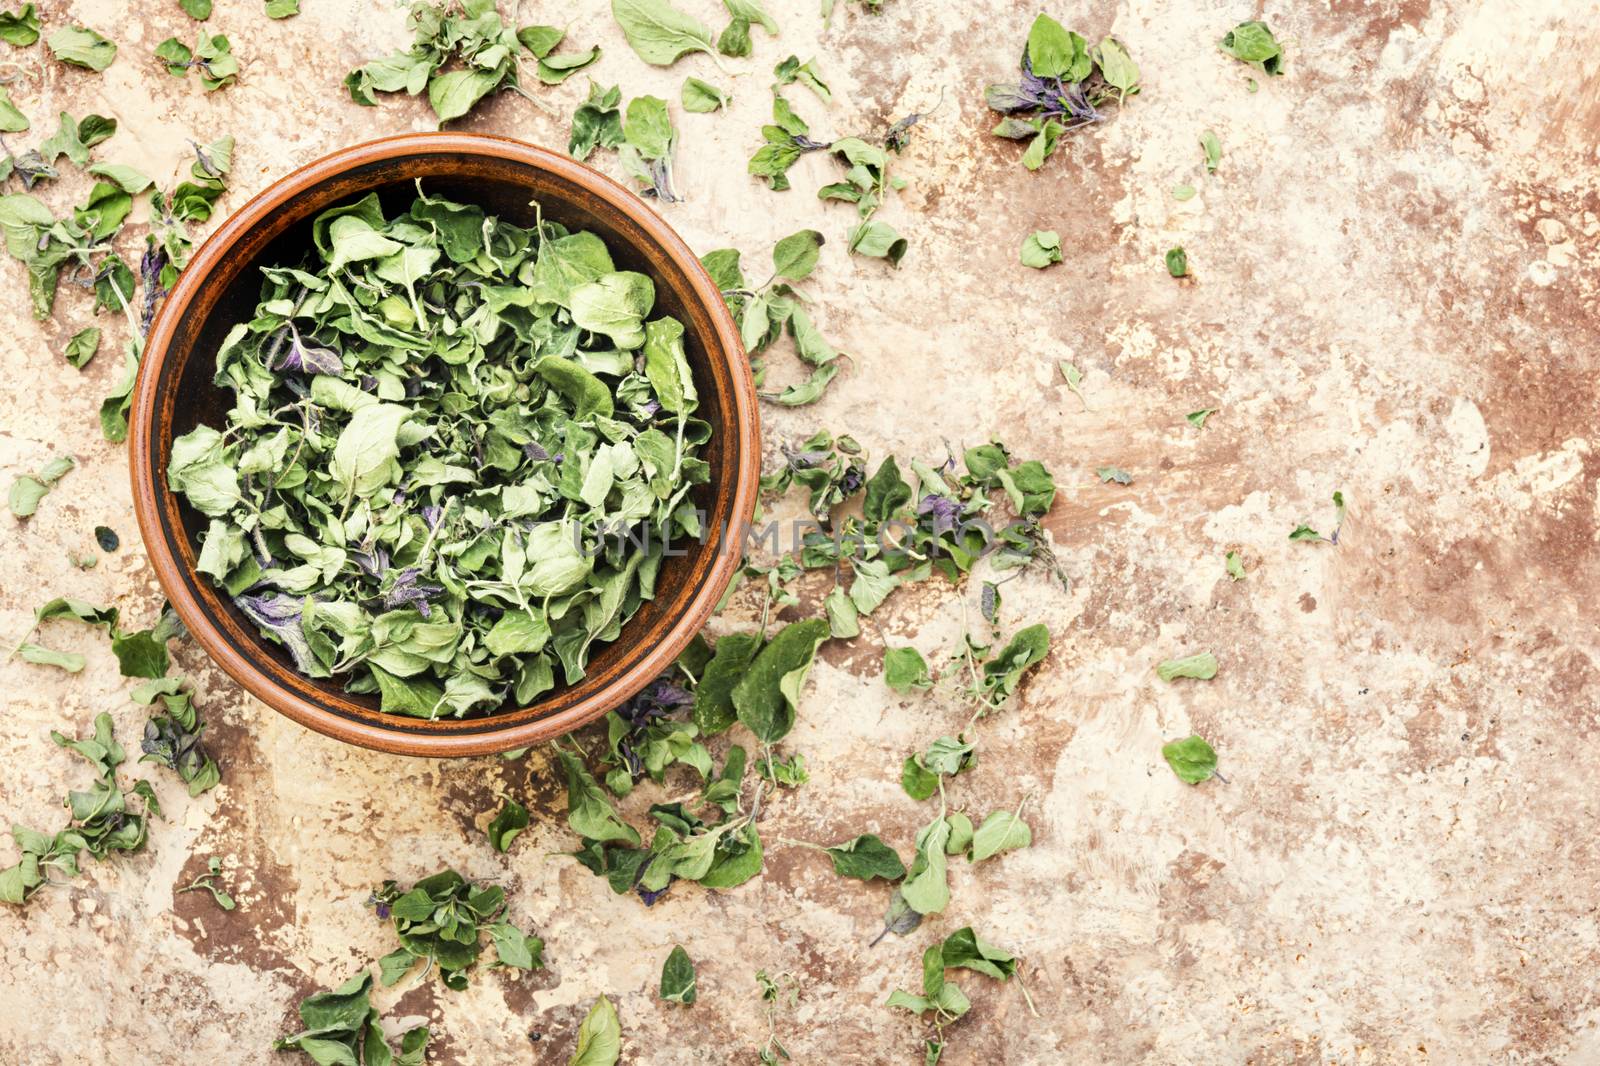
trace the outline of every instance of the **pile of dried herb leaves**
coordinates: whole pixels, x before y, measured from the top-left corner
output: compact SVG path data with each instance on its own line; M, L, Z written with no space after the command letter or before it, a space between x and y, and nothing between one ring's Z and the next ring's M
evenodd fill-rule
M989 108L1006 116L993 129L994 135L1029 142L1021 161L1029 170L1038 170L1055 150L1062 135L1104 120L1103 108L1139 91L1139 70L1120 43L1108 36L1093 47L1081 36L1042 12L1032 24L1020 62L1020 81L989 85L984 94Z
M645 275L617 269L600 237L543 220L529 229L419 190L407 210L386 219L376 194L322 213L311 226L315 255L305 264L268 267L255 317L234 326L218 352L216 381L236 396L225 431L202 425L174 442L168 484L211 521L200 540L198 565L309 677L344 677L350 693L379 693L385 712L431 718L528 703L555 685L558 665L569 684L581 679L595 643L610 641L653 590L666 545L701 532L688 492L709 475L697 452L710 436L709 424L693 417L698 401L678 320L656 313L654 284Z

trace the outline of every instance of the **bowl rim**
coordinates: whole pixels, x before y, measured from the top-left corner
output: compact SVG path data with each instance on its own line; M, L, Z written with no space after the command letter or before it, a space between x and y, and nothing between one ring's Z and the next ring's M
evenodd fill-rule
M644 231L689 278L693 297L705 307L713 324L715 344L707 346L707 358L725 360L734 383L729 397L738 439L732 520L747 527L754 517L760 471L760 441L755 388L736 325L717 286L688 245L665 220L623 185L563 154L507 136L479 133L419 132L387 136L338 149L277 178L230 215L197 248L157 314L146 339L130 411L128 449L135 514L146 555L171 606L207 655L250 694L299 724L334 739L387 753L431 757L452 757L492 754L540 743L582 727L624 702L665 671L706 623L741 564L740 552L719 544L706 577L688 603L637 663L589 696L548 717L468 734L400 732L340 715L277 684L271 676L224 638L184 581L182 563L168 547L159 514L163 488L150 457L159 380L179 320L218 262L258 223L289 200L348 170L412 155L456 154L504 159L546 170L592 194Z

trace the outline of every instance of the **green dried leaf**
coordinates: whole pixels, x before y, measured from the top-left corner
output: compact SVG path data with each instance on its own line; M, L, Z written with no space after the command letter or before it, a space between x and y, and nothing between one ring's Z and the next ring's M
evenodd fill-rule
M939 913L949 904L950 896L947 880L946 846L950 832L950 824L942 813L919 832L916 839L917 856L906 879L900 887L900 895L911 908L923 915Z
M39 504L57 482L75 467L76 461L72 456L62 456L52 460L33 474L20 476L13 481L8 494L8 502L13 515L19 519L30 517L36 513Z
M1246 575L1240 554L1236 551L1229 550L1225 556L1225 566L1227 574L1234 581L1243 580Z
M606 89L591 82L589 96L574 114L568 148L569 154L581 161L586 159L596 147L615 148L623 142L623 132L620 89L616 86Z
M515 800L507 799L500 811L490 823L487 830L491 846L495 851L503 853L508 851L514 839L529 826L529 815L527 809Z
M551 54L565 36L566 31L562 28L544 25L530 25L517 29L516 34L518 42L538 59L542 59Z
M696 997L696 975L694 965L681 945L675 945L663 965L659 989L660 998L665 1001L680 1003L686 1006L694 1004Z
M496 951L497 964L507 967L526 970L542 969L544 965L542 955L544 943L541 937L523 934L515 925L501 920L487 927Z
M573 321L580 327L609 337L619 348L632 349L641 347L644 341L643 320L655 301L654 285L647 276L629 271L618 271L573 290L571 308Z
M974 835L974 828L969 817L963 811L956 811L947 815L951 830L945 846L946 855L953 856L964 854L971 849Z
M778 85L786 85L798 82L808 88L825 104L831 103L832 96L830 89L820 76L814 65L815 59L809 59L802 63L797 56L791 55L774 67L774 75Z
M26 662L59 667L69 673L79 673L87 663L85 657L77 653L56 651L28 641L17 648L17 655Z
M730 15L730 22L718 39L717 49L724 55L739 57L750 56L752 49L749 28L754 24L760 24L768 35L775 37L778 33L778 25L757 0L722 0Z
M1065 360L1060 360L1058 365L1068 389L1077 396L1086 412L1088 408L1087 401L1081 389L1082 375L1078 368L1073 364Z
M110 66L117 54L117 46L91 29L75 25L63 27L52 34L47 42L52 55L61 62L100 72Z
M843 586L835 586L824 599L824 609L829 625L830 636L837 639L852 639L860 634L859 612Z
M1059 234L1054 231L1035 231L1026 238L1021 247L1020 258L1023 265L1039 269L1062 261L1062 252Z
M802 282L813 272L820 256L820 250L826 239L817 230L800 230L780 240L774 247L772 255L774 276Z
M575 1051L567 1066L614 1066L620 1056L621 1042L620 1024L615 1008L607 997L601 995L596 1001L580 1026Z
M398 1055L386 1041L377 1011L369 1004L370 974L362 972L331 992L319 992L301 1002L299 1012L306 1029L300 1033L278 1039L273 1045L274 1050L300 1050L321 1066L422 1066L430 1031L425 1027L416 1027L401 1034Z
M940 946L942 964L947 968L966 968L1001 981L1007 980L1016 974L1016 955L985 942L968 926L951 933Z
M586 50L547 56L537 62L537 73L541 83L547 85L557 85L565 82L568 78L598 61L601 55L601 47L593 46Z
M731 95L720 88L695 77L688 77L683 84L680 95L680 102L685 111L696 113L709 113L728 106L732 101Z
M1107 35L1094 52L1094 58L1107 84L1119 91L1120 97L1139 92L1139 73L1138 68L1121 44Z
M799 695L819 647L829 636L828 621L818 618L792 623L779 632L755 657L744 675L732 689L731 699L739 721L766 744L777 743L792 729L798 710Z
M30 123L26 116L12 103L8 92L0 88L0 132L18 132L28 130Z
M1219 666L1214 654L1204 652L1178 659L1166 660L1159 664L1157 668L1158 675L1163 681L1170 682L1177 678L1188 678L1206 680L1213 679Z
M16 12L0 11L0 39L16 47L26 47L36 43L40 36L40 23L35 10L35 6L32 2L23 4Z
M913 799L920 802L927 799L939 790L939 775L926 769L916 755L907 757L902 766L901 783L904 792Z
M1196 734L1185 739L1166 743L1162 749L1162 754L1178 778L1190 784L1198 784L1216 775L1217 757L1211 745Z
M886 259L892 266L898 266L908 250L908 241L886 223L873 219L861 223L851 229L848 235L848 249L853 254Z
M1283 71L1283 55L1282 50L1273 33L1266 23L1254 20L1241 23L1226 34L1219 42L1219 49L1226 54L1261 70L1268 75L1281 75Z
M1058 78L1066 82L1077 82L1087 77L1093 68L1086 41L1076 33L1068 30L1048 15L1039 14L1030 28L1026 49L1026 54L1034 74L1039 77Z
M893 689L904 696L933 687L928 665L920 653L913 647L886 648L883 655L884 681Z
M612 13L629 44L645 63L668 67L684 54L694 52L714 53L711 31L698 20L678 10L665 0L612 0Z
M616 840L635 847L641 842L637 831L622 820L592 776L577 757L567 752L560 752L559 757L567 776L568 788L568 823L578 835L600 842Z
M1049 649L1050 635L1047 627L1041 623L1017 631L1008 643L996 656L984 663L981 674L980 688L976 695L991 706L997 707L1004 703L1018 688L1025 673L1047 657Z
M714 656L707 666L695 691L692 716L701 733L708 736L725 731L737 718L732 698L734 688L743 678L761 646L759 635L735 633L721 637L716 643Z
M88 167L88 173L105 179L129 195L138 195L153 186L153 180L133 167L119 164L99 163Z
M991 813L973 835L971 861L978 862L1005 851L1029 846L1033 840L1029 826L1015 812L1000 810Z
M1164 261L1170 275L1175 278L1181 278L1189 275L1187 255L1182 247L1175 247L1167 251Z
M906 870L898 854L873 834L863 834L853 839L824 849L832 862L836 874L866 881L876 877L891 881L905 877Z
M795 754L788 761L772 758L763 758L756 761L755 773L779 786L787 788L797 788L810 781L805 758L802 754Z

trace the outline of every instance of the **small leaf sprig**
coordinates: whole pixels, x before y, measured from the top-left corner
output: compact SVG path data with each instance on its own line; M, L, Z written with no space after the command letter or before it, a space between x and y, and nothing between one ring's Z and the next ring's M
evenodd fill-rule
M845 168L843 180L827 184L818 190L819 199L849 202L857 207L858 221L845 235L850 253L882 259L897 267L910 245L891 225L874 217L889 191L904 188L904 180L890 173L889 148L901 149L909 124L892 130L882 146L856 136L826 141L813 140L809 125L774 86L773 121L762 128L764 144L749 159L748 174L763 179L774 192L791 188L788 172L804 154L825 150ZM827 98L828 89L813 75L806 81L820 97ZM799 78L800 66L788 70L787 61L779 66L778 77Z
M116 742L111 716L103 712L94 719L94 732L88 737L70 738L53 729L50 737L59 746L78 753L96 769L96 779L87 790L70 790L65 803L71 815L67 827L52 835L13 824L12 835L21 852L18 862L0 871L0 902L21 906L41 887L64 884L50 877L53 872L70 879L79 875L79 855L86 854L103 861L114 852L139 852L147 841L149 816L162 814L150 782L139 779L125 791L116 782L116 768L125 761L125 750ZM138 797L139 809L130 806L129 796Z
M523 932L503 917L507 908L504 888L474 884L450 868L416 882L411 888L403 891L394 880L386 881L367 900L380 919L391 919L402 946L378 960L382 985L395 985L420 960L427 960L423 975L436 966L446 987L460 991L468 986L467 972L477 961L482 951L481 934L487 932L496 950L496 965L527 970L543 968L543 939Z
M387 1043L377 1010L370 1005L371 973L363 971L334 990L316 993L301 1002L298 1013L305 1028L302 1032L280 1038L273 1045L274 1050L298 1050L319 1064L388 1064L392 1066L423 1066L430 1032L426 1026L415 1027L401 1034L398 1051Z
M1122 45L1109 35L1092 49L1081 35L1069 30L1048 15L1040 13L1032 24L1020 62L1021 81L987 86L984 94L989 108L1005 116L992 131L997 136L1030 142L1021 159L1029 170L1038 170L1055 151L1062 136L1105 120L1104 106L1123 103L1127 96L1140 92L1138 69Z
M807 306L812 300L795 285L812 277L826 239L817 230L805 229L778 240L771 252L772 270L766 281L756 284L747 280L741 265L741 253L736 249L717 249L702 256L702 262L721 291L740 330L758 388L763 385L768 368L763 355L785 332L793 340L795 351L801 361L812 368L808 380L787 386L778 392L761 392L762 398L786 406L802 406L819 400L840 370L840 353L815 325Z
M156 47L155 54L173 77L184 78L190 69L198 69L202 86L209 93L236 83L240 68L237 58L232 54L230 40L222 34L211 35L201 31L193 48L186 45L177 37L169 37Z
M658 695L615 714L608 724L609 753L601 760L614 766L605 779L612 791L625 795L642 771L659 781L661 771L676 761L691 766L701 779L698 814L685 805L694 795L651 805L649 815L656 823L652 841L644 848L638 831L623 820L587 767L581 750L556 752L568 779L568 823L582 838L579 850L570 854L619 893L634 891L650 906L677 880L695 881L708 888L732 888L756 876L762 870L763 848L756 824L764 798L783 785L794 787L802 781L803 763L778 761L771 749L792 730L798 710L797 700L819 646L829 636L826 621L814 619L791 623L768 640L756 634L731 634L679 665L693 691L659 679L651 688L675 688L669 708ZM749 808L745 806L747 751L737 743L729 748L721 772L716 774L701 739L727 731L736 722L748 728L762 747L761 770ZM668 716L681 708L690 715L686 722Z
M862 617L877 609L900 585L924 580L937 573L957 583L983 558L999 570L1015 571L983 595L987 613L998 605L998 586L1037 566L1047 567L1066 588L1068 582L1051 549L1041 522L1056 496L1053 475L1037 460L1016 461L999 441L964 450L960 474L953 453L941 464L910 460L909 481L895 456L886 457L869 479L864 449L851 437L822 430L795 446L781 446L784 463L761 478L762 494L782 494L798 483L809 491L809 508L821 528L803 534L798 545L784 552L774 543L775 562L747 561L739 578L767 576L767 607L798 602L786 586L809 570L828 569L834 572L835 588L823 598L833 637L855 637ZM862 493L862 513L834 515L834 509ZM1001 494L1013 512L1009 522L996 517L995 512ZM846 562L854 578L847 589L841 583Z
M1325 537L1310 525L1303 523L1297 526L1289 535L1288 540L1298 542L1324 542L1337 546L1346 514L1346 504L1342 491L1334 491L1332 499L1335 509L1335 520L1331 533Z
M755 977L767 1027L767 1034L764 1043L757 1049L758 1061L763 1066L776 1066L780 1062L791 1061L791 1057L778 1035L779 1015L794 1011L799 999L799 982L793 974L785 971L773 976L763 969L757 971Z
M945 1027L961 1019L970 1009L971 1002L963 991L947 979L949 969L964 968L1004 982L1017 975L1018 961L1012 953L985 942L968 926L953 932L942 941L927 948L923 956L922 991L920 995L894 989L885 1006L908 1010L920 1018L930 1014L934 1031L925 1041L925 1066L935 1066L946 1048ZM1025 986L1021 986L1031 1011L1037 1015Z
M412 3L406 22L414 37L411 46L353 69L343 81L352 101L364 106L376 106L375 92L417 95L425 92L440 126L465 115L487 96L508 89L543 107L538 100L521 87L520 58L524 48L536 59L537 77L546 84L558 84L599 58L599 47L567 55L552 54L566 32L550 26L531 26L514 29L498 13L495 0L442 0Z
M196 878L187 886L177 889L177 894L203 890L209 892L218 906L225 911L233 911L236 906L236 901L230 893L220 886L218 879L223 875L221 859L212 855L207 862L207 873Z
M679 134L672 122L667 102L655 96L641 96L629 101L624 112L619 86L605 88L591 81L589 95L573 114L568 149L570 154L581 161L587 160L596 148L615 149L626 173L637 183L640 195L657 199L664 203L680 202L682 197L677 193L673 173L673 164Z

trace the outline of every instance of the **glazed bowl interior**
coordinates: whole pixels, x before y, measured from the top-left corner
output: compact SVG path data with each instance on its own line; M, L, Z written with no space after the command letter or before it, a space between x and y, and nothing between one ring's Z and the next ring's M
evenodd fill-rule
M741 529L753 512L759 461L753 386L726 306L693 254L650 207L623 188L566 157L506 139L476 135L418 133L346 149L281 179L226 221L191 259L150 332L131 419L130 454L140 529L153 565L175 609L200 644L225 670L261 700L313 729L364 746L408 754L461 755L508 750L570 731L621 703L666 668L703 624L738 566L738 538L711 537L672 546L684 553L664 559L655 591L612 643L597 647L579 684L558 687L528 707L505 706L496 714L428 721L380 713L375 696L346 695L339 678L316 680L299 675L285 649L264 637L222 591L196 572L197 536L207 521L167 487L165 472L173 440L203 423L222 429L233 393L213 384L215 354L229 328L254 316L265 265L298 265L311 247L310 221L323 210L377 192L389 217L407 208L420 183L425 192L480 205L490 213L522 227L535 225L535 201L544 218L603 237L619 268L647 274L657 286L654 314L670 314L685 324L685 346L701 401L697 416L712 424L713 436L702 452L712 476L693 496L709 530Z

